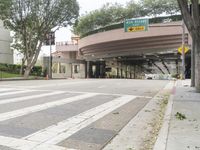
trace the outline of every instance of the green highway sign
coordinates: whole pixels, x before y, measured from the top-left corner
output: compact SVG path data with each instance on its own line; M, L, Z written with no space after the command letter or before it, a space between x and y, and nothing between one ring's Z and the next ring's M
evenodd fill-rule
M125 32L133 32L144 31L148 31L149 21L149 19L126 19L124 23L124 28Z

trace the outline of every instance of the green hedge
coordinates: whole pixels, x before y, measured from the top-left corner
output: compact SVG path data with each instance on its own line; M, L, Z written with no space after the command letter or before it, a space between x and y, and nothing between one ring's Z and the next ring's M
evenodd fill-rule
M11 64L4 64L0 63L0 71L8 72L9 73L18 74L20 73L21 65ZM42 76L43 72L42 71L42 67L40 66L34 66L31 71L30 75L35 76ZM25 67L24 68L25 70Z
M124 23L119 23L115 24L107 26L91 31L86 33L81 36L81 38L94 34L101 32L103 32L116 29L122 28L124 27ZM182 16L180 15L175 15L171 16L159 17L149 19L149 23L152 24L157 23L161 23L166 19L171 19L171 21L178 21L182 20Z

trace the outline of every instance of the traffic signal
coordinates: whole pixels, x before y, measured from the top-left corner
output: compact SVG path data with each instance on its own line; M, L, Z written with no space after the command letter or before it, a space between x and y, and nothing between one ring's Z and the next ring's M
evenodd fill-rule
M46 46L51 45L55 45L55 32L48 32L50 33L46 34L45 45L48 45Z

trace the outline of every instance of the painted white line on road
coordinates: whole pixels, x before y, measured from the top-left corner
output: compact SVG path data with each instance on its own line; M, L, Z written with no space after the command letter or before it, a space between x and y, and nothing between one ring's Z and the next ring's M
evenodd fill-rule
M41 144L45 143L46 144L56 144L64 140L70 136L75 133L94 122L103 117L109 113L120 107L136 98L135 96L122 96L111 101L103 104L94 108L93 108L78 115L70 118L64 121L57 123L57 124L41 130L28 136L23 138L24 139L32 141L40 142Z
M88 80L80 81L75 81L75 80L71 82L72 81L66 80L62 80L62 82L52 82L48 84L49 81L45 81L47 82L43 81L38 84L40 85L31 85L33 86L25 85L13 85L15 84L11 85L2 85L0 86L15 88L20 88L24 89L31 88L39 88L48 87L52 87L66 85L82 84L86 84L98 82L99 81L92 81ZM40 84L43 83L45 84Z
M0 89L0 92L10 91L14 89L11 88L2 88L4 89Z
M20 139L12 138L13 137L8 137L0 136L0 145L8 147L15 149L22 150L69 150L71 149L66 149L66 148L54 145L50 145L44 144L40 146L39 147L37 142L34 142Z
M75 81L73 82L68 82L62 83L58 82L60 83L56 83L41 85L33 86L29 86L29 88L40 88L49 87L53 87L67 85L82 84L86 84L98 82L99 81L89 81L91 82L85 81Z
M106 85L102 85L102 86L97 87L101 89L103 88L106 88Z
M77 91L71 91L68 90L64 92L70 93L74 93L77 94L75 93L80 94L93 93L100 95L116 96L134 96L143 98L147 98L150 99L154 97L146 96L134 95L126 94L120 93L122 94L110 93L96 92L91 92Z
M96 93L89 93L81 95L80 95L68 98L53 102L51 102L43 104L30 107L28 107L21 109L9 112L3 113L0 114L0 121L3 121L18 117L26 115L32 113L44 110L55 107L63 105L69 103L85 99L91 97L93 97L97 95Z
M152 99L154 97L146 96L138 96L136 97L141 98Z
M47 96L57 95L58 94L62 94L66 92L62 91L55 91L57 92L47 93L41 94L37 95L39 94L35 95L27 96L14 98L2 100L0 100L0 105L5 104L17 102L19 102L32 99L35 98L39 98Z
M34 90L26 90L22 91L18 91L10 92L0 93L0 96L10 95L19 94L31 92L36 91Z

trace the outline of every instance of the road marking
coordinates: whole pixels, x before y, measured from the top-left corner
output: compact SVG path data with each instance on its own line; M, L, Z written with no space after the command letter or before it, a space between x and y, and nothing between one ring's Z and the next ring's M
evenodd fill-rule
M152 99L154 97L146 96L138 96L136 97L141 98Z
M66 139L70 136L75 133L94 122L103 117L109 113L120 107L136 98L136 96L122 96L111 101L103 104L94 108L93 108L78 115L67 119L54 125L41 130L28 136L23 138L24 139L32 141L40 142L42 144L57 144L62 141Z
M0 136L0 145L8 147L15 149L22 150L73 150L71 149L66 149L66 148L54 145L42 144L44 145L38 146L38 143L36 142L29 141L20 139L12 138L13 137L8 137Z
M17 102L28 100L35 98L39 98L43 97L48 96L59 94L66 93L63 91L55 91L57 92L47 93L36 95L27 96L14 98L2 100L0 100L0 105L5 104Z
M100 88L101 89L106 87L106 85L102 85L97 88Z
M100 95L116 96L136 96L137 97L150 99L154 97L146 96L134 95L122 94L124 93L120 94L112 93L108 93L98 92L100 93L96 92L91 92L77 91L79 92L75 91L69 91L68 90L64 92L71 93L77 94L75 93L80 94L92 93Z
M2 88L4 89L0 89L0 92L9 91L14 90L10 88Z
M16 91L12 92L0 93L0 96L10 95L19 94L31 92L36 91L34 90L26 90L22 91Z
M51 102L43 104L30 107L28 107L21 109L9 112L3 113L0 114L0 121L3 121L18 117L26 115L32 113L44 110L55 107L63 105L69 103L85 99L91 97L93 97L97 95L96 93L89 93L81 95L80 95L64 99L54 102Z

